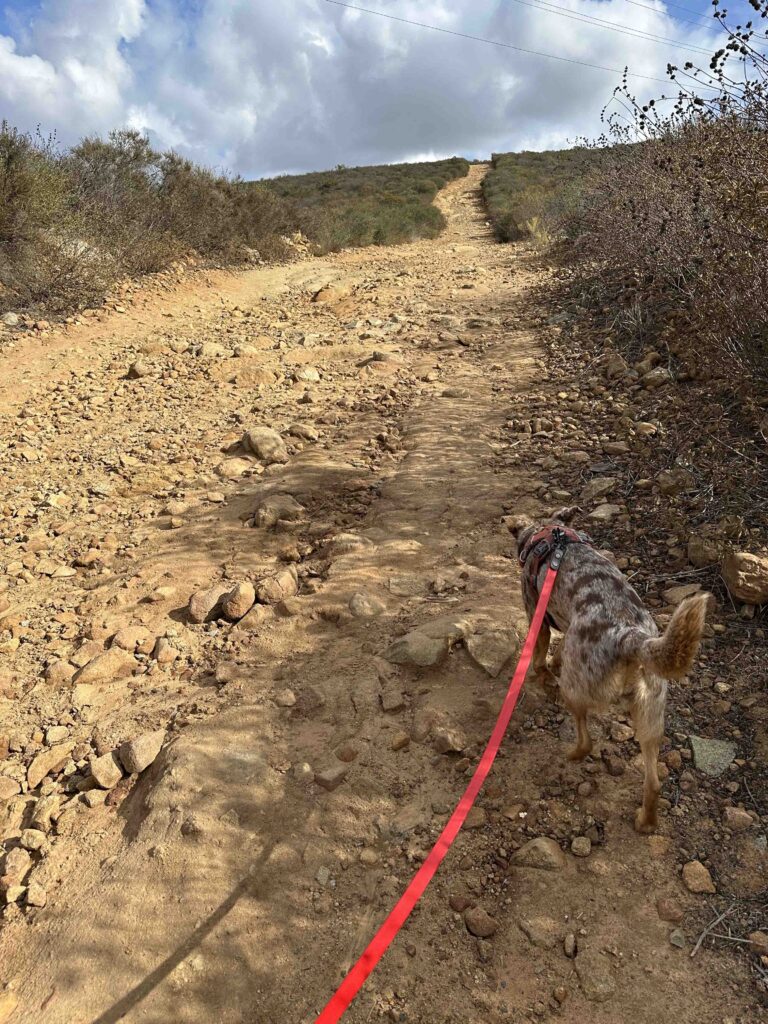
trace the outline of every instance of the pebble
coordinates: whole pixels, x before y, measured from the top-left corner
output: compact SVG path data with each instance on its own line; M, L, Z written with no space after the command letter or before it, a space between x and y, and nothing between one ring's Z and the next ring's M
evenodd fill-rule
M473 935L480 938L489 938L498 930L498 924L482 907L474 907L466 910L464 914L464 918L465 924L469 932Z
M554 871L563 869L567 863L565 855L558 844L551 838L541 836L529 841L515 853L512 859L512 863L518 866Z
M393 735L391 742L391 749L394 751L402 750L410 746L411 738L408 732L402 731L398 731Z
M686 887L690 892L699 894L703 893L712 894L716 893L716 888L709 871L699 860L694 860L685 864L683 868L682 875L683 881Z
M41 908L45 906L47 902L47 892L39 883L31 882L26 891L26 903L31 906Z
M109 752L99 757L94 758L91 762L91 774L99 786L103 789L108 790L113 788L122 779L122 770L113 752Z
M591 854L592 845L591 840L585 836L581 836L573 838L571 845L571 851L576 857L583 858L587 857Z
M435 750L440 754L463 751L466 747L468 743L466 736L458 729L443 726L434 729L433 732Z
M349 769L342 764L329 767L319 772L315 773L314 780L320 787L330 792L335 790L345 779Z
M253 453L267 465L285 463L290 459L282 438L278 432L266 426L258 426L247 431L243 439L244 446Z
M675 899L663 897L658 899L656 903L656 907L659 918L664 921L677 924L683 920L685 912L682 906Z
M747 830L753 826L754 822L751 816L746 810L736 807L728 806L724 809L723 818L723 822L726 827L732 831L738 832Z

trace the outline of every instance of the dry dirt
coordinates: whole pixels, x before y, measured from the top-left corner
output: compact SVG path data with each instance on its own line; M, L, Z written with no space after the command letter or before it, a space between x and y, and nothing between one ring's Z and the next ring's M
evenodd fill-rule
M431 846L472 772L502 701L508 665L494 678L478 664L489 650L515 651L509 630L522 619L512 540L500 521L504 512L539 510L533 469L501 437L512 399L537 386L544 348L529 290L544 274L530 250L494 245L479 205L480 166L438 196L450 224L440 239L235 274L197 275L158 294L137 290L125 308L0 350L0 403L3 524L0 719L10 750L0 763L2 848L11 853L35 816L44 838L0 927L0 1020L20 1024L110 1024L115 1021L310 1024ZM658 836L642 839L631 828L642 776L633 743L622 744L626 772L612 775L598 757L580 766L564 760L571 726L561 708L529 686L480 803L418 908L347 1015L350 1024L379 1020L465 1024L556 1019L572 1024L747 1024L762 1018L745 958L706 948L690 956L709 897L688 893L680 880L675 817L665 817ZM195 626L186 612L190 595L216 582L262 581L292 565L298 570L299 591L234 625L221 618ZM151 767L95 797L89 762L137 735L167 728L168 741ZM417 625L452 648L433 668L394 664L383 656L392 643ZM243 432L261 424L283 433L289 461L266 466L239 448ZM553 870L515 865L515 852L536 835L554 838L565 853ZM252 525L254 511L273 494L291 495L303 510L272 528ZM72 669L92 664L127 627L137 627L117 660L72 681ZM41 751L64 744L50 775L30 793L26 771ZM473 938L461 911L481 906L496 922L492 938ZM660 920L659 898L678 902L683 924ZM593 723L595 735L623 735L618 718ZM328 769L347 773L332 791L314 781ZM573 837L592 841L587 857L569 852ZM435 738L452 739L457 752L439 753ZM685 949L669 942L678 926Z

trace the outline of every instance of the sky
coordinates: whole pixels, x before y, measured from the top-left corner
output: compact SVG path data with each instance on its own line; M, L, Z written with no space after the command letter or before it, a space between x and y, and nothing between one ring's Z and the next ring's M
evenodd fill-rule
M316 0L0 0L0 116L22 130L54 131L63 145L122 126L140 129L160 148L169 148L209 166L251 178L325 168L463 155L473 158L510 150L559 148L600 132L600 110L620 80L620 74L529 54L391 20ZM708 61L705 54L679 48L681 44L711 52L723 40L704 0L678 0L666 7L662 0L349 0L375 11L566 58L664 80L667 62ZM640 98L662 95L666 85L637 78L630 80ZM579 14L598 18L609 25L588 24L575 18ZM671 41L658 43L625 31L655 35Z

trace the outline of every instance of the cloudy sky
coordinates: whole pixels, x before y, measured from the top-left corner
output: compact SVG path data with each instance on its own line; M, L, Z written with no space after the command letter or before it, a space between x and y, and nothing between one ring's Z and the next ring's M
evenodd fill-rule
M558 147L579 136L599 133L599 112L620 76L605 71L525 53L387 19L318 0L0 0L0 115L22 129L55 129L62 143L124 125L144 130L156 145L177 150L201 162L252 177L295 171L453 155L486 156L492 151ZM479 36L580 61L663 79L666 63L707 58L675 44L711 50L718 40L705 0L681 0L675 4L652 0L350 0L358 6L459 33ZM660 95L665 86L638 78L632 81L640 95ZM578 15L601 19L601 26L578 19ZM650 34L673 42L651 42Z

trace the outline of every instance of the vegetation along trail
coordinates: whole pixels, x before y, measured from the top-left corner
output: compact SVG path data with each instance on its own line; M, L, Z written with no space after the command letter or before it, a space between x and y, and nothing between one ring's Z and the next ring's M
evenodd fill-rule
M439 238L304 260L288 266L195 276L127 296L121 309L0 351L0 467L5 483L0 699L8 747L0 776L0 829L14 841L7 881L26 895L7 906L0 932L0 1020L20 1024L111 1024L118 1021L310 1024L427 853L473 770L499 709L524 625L512 538L502 524L504 512L538 512L558 500L541 485L559 458L527 455L509 426L511 410L536 399L544 417L563 413L545 356L556 327L533 293L550 275L528 243L500 247L486 224L479 187L487 168L477 164L437 195L449 226ZM350 1024L377 1020L470 1024L547 1019L598 1024L722 1024L759 1019L747 960L704 947L694 958L669 937L683 920L709 920L709 872L696 893L681 882L679 863L697 858L669 813L656 837L639 837L631 826L642 770L625 718L602 719L596 756L579 766L565 760L570 726L563 708L529 685L491 778L431 888L348 1014ZM595 440L577 430L557 438L565 461Z

